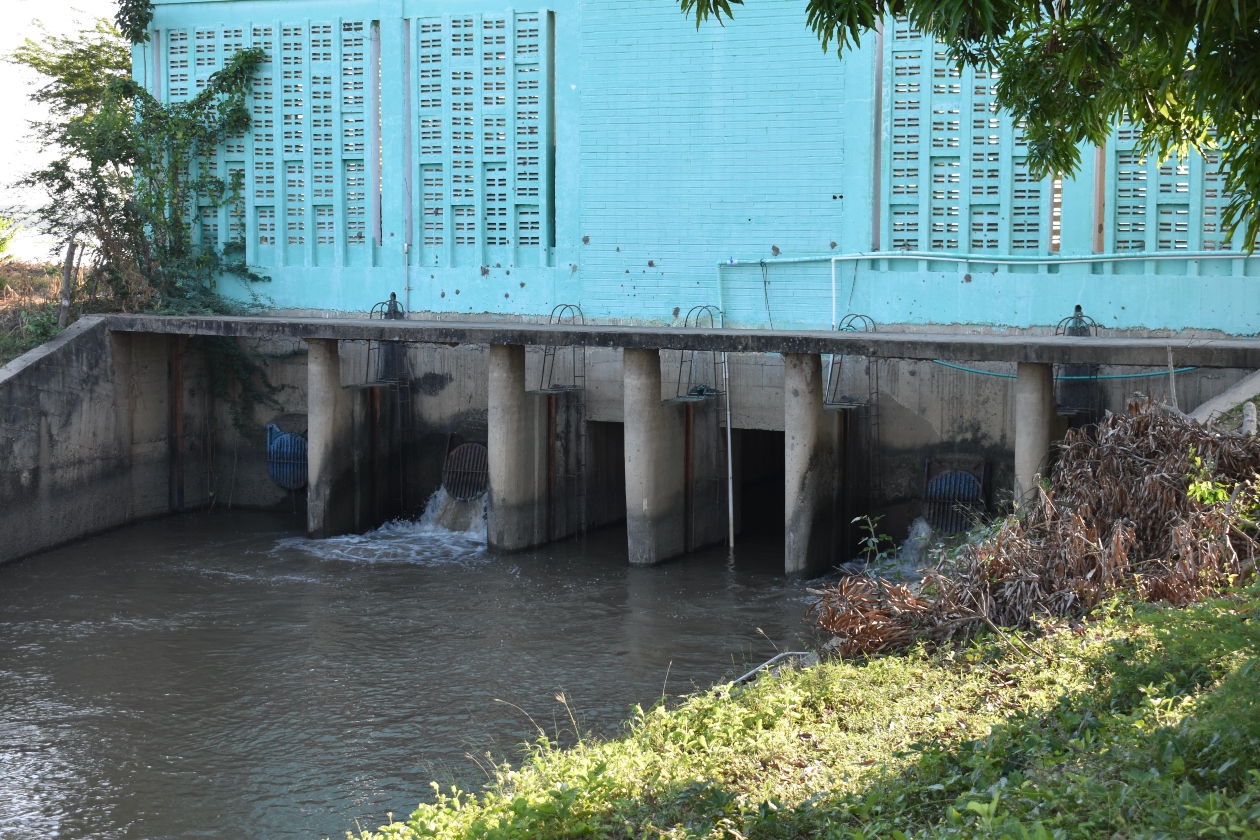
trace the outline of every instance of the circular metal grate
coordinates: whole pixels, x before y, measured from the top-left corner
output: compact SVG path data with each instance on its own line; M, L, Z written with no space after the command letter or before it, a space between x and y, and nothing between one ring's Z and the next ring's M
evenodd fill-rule
M926 518L934 530L949 535L965 532L972 527L972 519L968 512L983 509L983 488L979 479L971 473L960 470L947 470L935 476L927 483L924 505Z
M486 446L480 443L465 443L453 449L448 455L443 468L442 486L450 496L463 502L474 498L485 492L488 486L488 462Z
M308 444L306 438L301 435L283 432L274 424L267 424L267 439L268 471L274 482L285 489L298 490L306 485L308 473Z

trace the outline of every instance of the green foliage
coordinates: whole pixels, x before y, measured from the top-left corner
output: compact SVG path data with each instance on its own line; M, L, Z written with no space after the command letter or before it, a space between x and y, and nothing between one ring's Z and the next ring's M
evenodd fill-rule
M691 696L676 708L638 709L621 738L561 748L543 736L519 767L504 765L481 793L439 789L407 819L361 835L372 840L425 838L650 837L683 838L1051 838L1260 837L1260 589L1182 609L1114 600L1092 626L1050 634L1021 651L982 640L963 649L853 662L828 662L804 671L787 670L746 687L725 685Z
M895 548L895 542L890 535L879 532L879 523L884 516L874 516L865 515L853 518L851 522L855 524L859 523L859 529L864 535L859 541L859 545L867 563L873 563L879 560L889 551Z
M149 35L148 28L152 21L154 14L153 4L149 0L118 0L118 9L115 19L119 30L133 44L149 42Z
M208 336L197 339L206 362L207 388L212 399L229 404L234 427L245 437L258 437L264 431L254 418L254 411L257 406L265 406L281 412L285 408L276 397L284 388L270 382L265 370L252 355L243 348L234 337Z
M1208 507L1227 502L1230 498L1233 485L1220 482L1216 479L1213 465L1196 454L1195 448L1191 446L1190 453L1194 471L1186 477L1188 481L1187 495L1202 505Z
M70 38L50 36L23 44L8 60L32 68L48 80L33 96L50 107L54 118L36 129L45 150L55 155L48 165L27 175L20 184L42 191L49 200L34 214L40 227L60 242L83 238L93 249L94 261L87 283L108 291L121 308L166 312L227 312L239 309L214 293L216 277L228 272L249 280L263 280L244 265L242 249L219 249L212 243L199 243L194 235L203 215L228 203L243 209L241 177L229 182L217 174L213 153L228 137L249 131L251 121L244 102L255 70L266 58L260 49L237 51L190 102L166 104L159 102L130 77L130 47L109 22L98 20L93 28Z
M93 119L101 112L109 85L130 77L131 67L130 50L114 28L105 20L97 19L91 28L83 30L70 37L44 33L40 40L26 39L8 58L9 62L32 69L44 79L43 83L29 98L48 107L54 118L54 122L37 124L36 128L59 133L62 124Z
M212 212L225 203L243 209L243 180L239 172L230 182L218 176L212 163L215 151L230 135L245 133L251 124L245 101L254 71L265 59L262 50L255 48L237 52L209 79L204 90L187 103L162 104L131 79L111 86L107 96L108 112L118 118L106 125L99 119L83 139L84 149L103 149L108 155L125 148L132 154L134 212L118 243L125 250L114 257L117 264L129 259L161 299L161 308L170 311L224 311L225 303L212 294L217 276L225 271L252 280L265 279L248 271L241 259L231 260L216 248L195 243L192 232L204 212ZM120 119L134 113L134 122Z
M42 304L22 311L18 314L16 328L11 330L0 327L0 366L54 337L58 331L58 306L54 304Z
M1260 234L1260 151L1253 139L1260 135L1260 4L1217 0L1054 0L807 0L807 23L826 48L834 42L839 52L858 45L860 39L892 16L907 16L916 28L946 44L954 61L999 68L998 103L1018 120L1026 120L1030 167L1037 176L1078 171L1082 145L1106 143L1114 125L1125 114L1142 127L1141 150L1161 157L1191 149L1219 150L1228 169L1225 189L1234 195L1223 219L1230 230L1244 218L1248 248ZM680 0L681 9L701 21L731 16L733 0Z
M1220 476L1211 460L1205 459L1197 454L1192 446L1189 452L1193 466L1192 472L1186 476L1188 497L1206 508L1221 508L1231 528L1245 534L1251 534L1260 529L1260 475L1248 481L1236 481Z

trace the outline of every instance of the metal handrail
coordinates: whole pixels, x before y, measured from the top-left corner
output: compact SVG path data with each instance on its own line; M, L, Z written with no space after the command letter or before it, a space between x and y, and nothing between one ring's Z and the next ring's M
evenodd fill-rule
M881 251L771 258L747 261L732 257L717 262L717 295L723 320L726 313L722 269L747 264L764 266L774 264L830 263L832 294L832 330L837 328L836 289L836 267L838 263L866 260L891 260L895 259L989 265L1057 265L1090 264L1108 262L1222 259L1243 260L1260 257L1249 253L1219 250L1215 251L1183 251L1131 252L1061 256L988 256L973 253L959 254L927 251Z

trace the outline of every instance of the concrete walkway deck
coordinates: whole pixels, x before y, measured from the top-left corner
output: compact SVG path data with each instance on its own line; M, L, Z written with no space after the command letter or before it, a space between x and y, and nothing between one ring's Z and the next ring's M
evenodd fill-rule
M814 353L925 360L1058 364L1073 363L1144 366L1167 366L1169 348L1177 366L1260 369L1260 338L1129 338L970 334L712 329L688 329L656 326L558 325L484 321L473 322L422 320L385 321L356 318L322 318L105 315L109 329L121 332L304 339L377 340L449 344L539 345L704 350L756 353Z

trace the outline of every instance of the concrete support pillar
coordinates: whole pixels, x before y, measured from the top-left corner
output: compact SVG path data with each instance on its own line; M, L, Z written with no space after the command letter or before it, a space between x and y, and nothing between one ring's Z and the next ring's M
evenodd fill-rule
M630 564L637 566L653 565L685 552L684 474L685 468L685 416L681 405L663 405L659 350L627 349L623 353L624 401L624 441L627 531Z
M1056 418L1052 364L1018 363L1015 402L1015 498L1018 503L1031 500L1037 476L1047 467L1052 428Z
M309 536L323 538L350 532L355 524L353 401L351 394L341 386L338 344L336 340L308 339L308 517L307 530Z
M824 387L821 358L818 354L784 354L785 571L789 576L808 577L823 573L835 563L835 542L840 530L837 526L839 478L838 412L824 412Z
M546 538L546 455L543 445L546 417L538 417L540 406L545 411L545 400L532 399L526 394L525 347L518 345L491 345L489 361L488 415L488 454L489 492L487 509L488 545L505 550L518 550L542 543Z
M185 407L184 403L185 389L184 381L185 365L184 355L185 337L180 335L170 335L168 339L169 352L168 365L168 424L167 437L169 458L168 501L170 512L183 512L185 505Z

